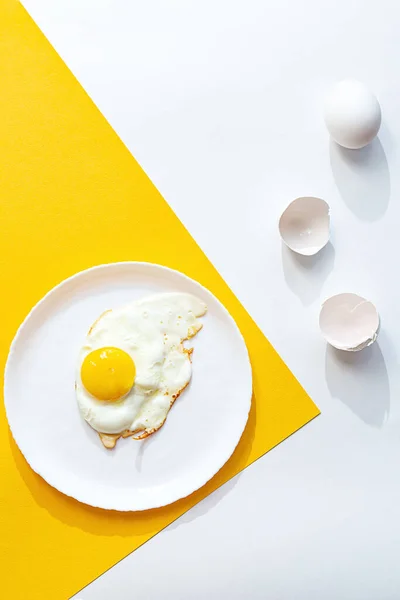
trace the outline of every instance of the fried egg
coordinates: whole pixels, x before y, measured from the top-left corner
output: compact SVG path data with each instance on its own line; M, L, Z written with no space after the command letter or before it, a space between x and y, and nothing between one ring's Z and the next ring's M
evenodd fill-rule
M78 368L75 387L78 406L81 415L100 436L102 442L106 448L113 448L118 438L131 436L135 439L144 439L156 431L163 425L174 402L189 383L192 374L191 357L192 349L184 349L183 342L192 337L203 327L198 318L206 314L207 306L195 296L184 293L165 293L144 298L124 307L106 311L93 324L79 353Z

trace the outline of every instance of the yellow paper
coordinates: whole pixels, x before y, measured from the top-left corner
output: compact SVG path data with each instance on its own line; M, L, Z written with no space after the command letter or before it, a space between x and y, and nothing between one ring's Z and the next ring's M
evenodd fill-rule
M129 260L157 262L182 271L208 287L227 307L239 325L248 345L254 373L253 405L248 426L235 454L223 469L201 490L169 507L141 514L121 514L92 509L58 493L31 471L10 436L3 407L0 414L0 518L1 522L0 553L2 598L53 600L70 596L151 537L211 492L318 414L318 410L109 125L22 7L14 0L0 0L0 150L1 180L0 195L1 326L0 358L3 371L9 346L18 326L32 306L58 282L78 271L100 263Z

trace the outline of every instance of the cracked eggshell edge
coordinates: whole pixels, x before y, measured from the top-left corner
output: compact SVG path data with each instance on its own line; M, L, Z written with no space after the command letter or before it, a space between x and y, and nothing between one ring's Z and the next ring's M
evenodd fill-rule
M313 256L319 252L330 242L331 217L330 219L331 209L328 203L321 198L314 196L300 196L289 203L280 216L278 226L281 239L285 246L295 253L304 256ZM312 244L307 245L302 249L296 247L289 241L287 236L288 226L285 222L285 219L289 217L292 211L294 212L297 204L297 212L302 212L306 213L311 211L310 207L301 206L302 203L307 203L308 200L315 201L326 210L325 214L321 214L321 216L326 217L327 220L325 240L321 243L312 245ZM311 220L316 213L311 213L310 218Z

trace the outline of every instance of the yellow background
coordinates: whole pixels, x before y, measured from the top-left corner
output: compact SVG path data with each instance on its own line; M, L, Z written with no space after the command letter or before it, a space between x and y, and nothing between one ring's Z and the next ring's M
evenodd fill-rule
M3 371L9 345L18 326L32 306L56 283L78 271L100 263L129 260L158 262L182 271L208 287L230 310L246 338L254 371L254 395L249 424L234 456L209 484L190 497L166 508L139 514L121 514L92 509L58 493L31 471L10 436L3 407L0 414L0 504L1 534L0 538L1 588L3 597L48 600L68 597L144 542L208 494L318 414L318 410L109 125L22 7L14 0L0 0L0 191L1 331L0 358Z

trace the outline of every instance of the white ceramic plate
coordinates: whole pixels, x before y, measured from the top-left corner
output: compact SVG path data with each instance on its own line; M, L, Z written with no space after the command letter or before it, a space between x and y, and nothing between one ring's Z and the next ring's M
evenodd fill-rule
M223 305L204 287L180 273L155 264L127 262L99 266L79 273L63 282L47 294L30 313L21 326L11 346L5 373L4 395L8 421L15 440L31 467L56 489L82 502L98 507L123 511L143 510L166 505L186 496L201 487L220 469L233 453L247 422L252 392L251 368L245 343L235 323ZM174 405L163 428L147 440L137 441L130 439L120 440L113 452L104 449L96 433L81 417L77 408L74 389L76 363L79 348L89 327L104 310L122 305L149 294L176 290L195 294L206 302L208 309L202 330L190 343L194 346L192 382Z

